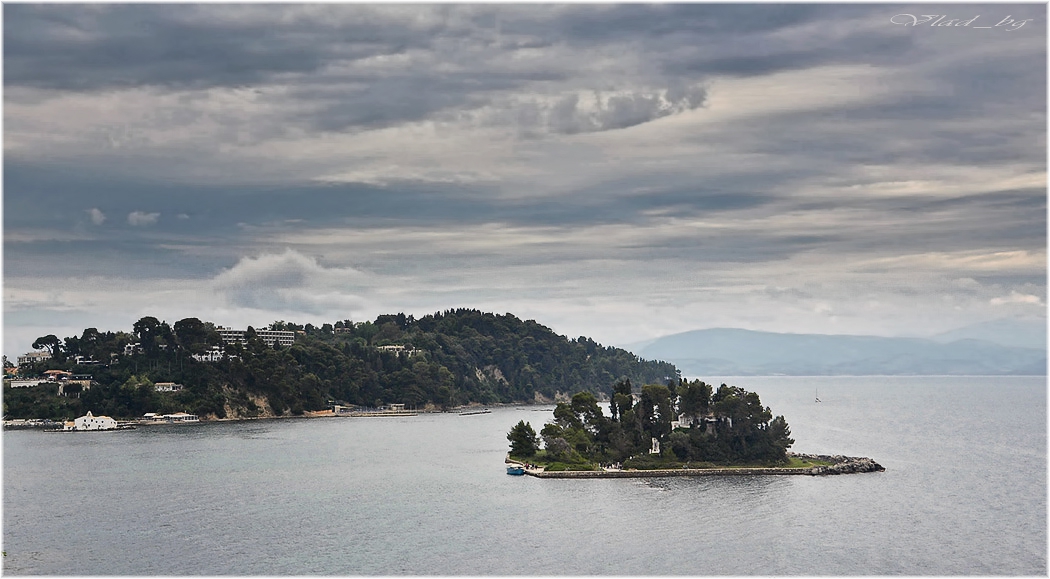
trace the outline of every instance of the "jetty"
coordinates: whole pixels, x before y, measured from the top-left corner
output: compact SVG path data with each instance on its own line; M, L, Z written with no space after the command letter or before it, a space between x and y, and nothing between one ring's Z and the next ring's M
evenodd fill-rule
M33 428L54 429L63 427L64 422L55 421L48 419L11 419L3 421L3 429L29 429Z
M390 404L387 407L375 410L366 410L350 412L348 415L352 417L378 417L401 416L415 416L419 413L413 410L406 410L404 404Z

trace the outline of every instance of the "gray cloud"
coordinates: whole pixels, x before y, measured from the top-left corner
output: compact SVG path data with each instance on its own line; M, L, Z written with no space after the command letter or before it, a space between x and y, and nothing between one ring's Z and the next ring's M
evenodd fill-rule
M236 265L220 273L211 282L212 287L232 305L240 307L272 311L318 314L341 308L345 311L360 309L364 303L362 299L353 295L353 288L363 280L363 274L350 268L327 268L320 265L316 260L289 249L279 254L266 254L255 257L245 257L239 260Z
M830 33L842 20L831 20L826 29L773 37L770 32L790 30L815 18L843 14L842 8L675 5L671 6L459 7L414 7L411 14L381 7L344 5L308 6L109 5L83 6L11 5L5 20L5 86L85 91L135 87L194 89L292 84L301 88L294 93L308 126L323 130L386 126L426 118L457 107L476 107L492 102L501 93L546 85L561 101L550 110L554 132L572 133L628 127L703 105L704 90L681 84L683 78L701 81L710 74L751 74L843 62L868 62L884 53L900 54L909 40L893 27L847 36ZM621 80L589 79L590 58L615 59L608 49L612 43L631 47L638 57L605 66ZM571 105L577 91L608 93L602 105L586 112ZM844 11L855 20L875 11ZM529 52L530 59L507 59L518 52ZM760 34L762 42L739 41Z
M595 94L593 106L583 107L578 94L569 94L562 97L548 109L548 126L553 132L569 134L627 128L681 112L701 107L705 103L706 91L701 87L676 86L666 90L651 92L633 92L607 95Z
M751 262L775 261L826 246L843 255L883 248L902 253L920 253L935 250L1041 248L1046 239L1045 192L1037 189L1006 190L935 197L842 195L831 198L783 194L780 189L793 187L787 172L756 173L734 184L753 188L730 188L713 178L698 184L690 174L637 174L629 179L599 182L557 197L505 198L485 188L403 184L382 187L350 184L301 186L284 188L159 186L147 189L134 182L95 180L86 175L37 174L37 170L15 165L6 172L9 209L4 218L9 251L4 268L9 276L41 271L39 264L66 260L65 271L90 273L106 267L89 259L91 255L121 256L112 272L136 276L155 275L167 269L166 275L210 276L283 233L316 229L374 230L423 228L436 230L500 223L507 227L550 227L558 230L613 225L637 227L641 236L622 244L610 244L603 250L588 246L576 252L504 254L494 241L495 260L535 263L545 260L571 261L601 254L627 260L677 259L687 263ZM164 213L184 214L193 218L163 221L153 217L152 226L85 230L80 241L17 241L20 232L47 231L40 226L49 220L57 235L75 224L82 214L71 212L56 222L53 208L65 206L86 195L105 199L115 207L144 202ZM671 237L656 235L669 222L723 220L736 224L732 227L687 228ZM22 196L28 182L44 186L45 193L30 200ZM792 227L780 215L804 215L809 221ZM363 255L358 260L379 267L379 261ZM810 173L800 173L793 178L804 184ZM475 259L493 252L474 252ZM164 254L162 261L150 256Z
M86 210L92 222L96 225L101 225L106 220L106 216L102 211L97 208L92 208L87 210Z
M152 225L156 223L160 216L160 213L154 212L133 211L127 215L127 220L130 225L138 227Z
M423 36L405 25L383 26L383 19L369 13L348 14L337 7L290 15L286 6L127 5L63 6L51 5L20 5L8 7L5 22L5 86L28 86L60 90L100 90L110 88L142 86L188 87L239 86L265 83L283 74L305 74L319 71L334 58L350 60L397 53L417 43ZM327 17L333 13L354 16L333 20Z
M114 320L129 313L122 301L152 308L151 287L178 287L180 307L248 317L326 316L333 312L485 306L573 323L572 333L669 333L712 323L768 329L898 331L918 322L933 329L1017 311L1045 314L1046 170L1045 5L937 5L943 12L1043 18L1013 33L895 27L888 16L924 8L883 5L467 5L448 6L284 5L14 5L5 6L5 99L4 236L5 315L28 328L34 312L95 311ZM70 287L55 276L119 278L139 289L116 296L84 287L45 295L35 287Z

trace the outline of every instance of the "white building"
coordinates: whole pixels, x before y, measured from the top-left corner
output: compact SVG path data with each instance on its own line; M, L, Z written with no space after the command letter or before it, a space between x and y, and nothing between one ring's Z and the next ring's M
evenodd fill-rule
M171 382L160 382L154 384L154 388L156 392L177 392L183 390L183 385Z
M221 361L224 356L224 351L222 347L218 346L212 346L209 350L201 354L192 354L191 357L200 362L214 362Z
M651 440L651 447L648 454L660 454L661 450L660 449L660 444L657 438L653 437Z
M20 388L33 387L45 382L38 378L36 379L10 380L4 382L12 388Z
M101 362L92 359L86 356L80 355L74 356L74 363L77 365L100 365Z
M383 345L376 348L381 351L399 354L404 354L410 356L422 353L422 351L417 349L407 348L403 345Z
M184 412L178 412L176 413L163 415L163 418L171 422L199 422L199 418L197 415L191 414Z
M17 366L23 366L43 361L51 358L51 354L46 351L33 351L18 357L17 362Z
M100 416L96 417L89 411L86 415L75 419L71 429L67 423L66 429L77 430L113 430L117 428L117 424L115 420L107 416Z
M289 346L293 344L295 339L295 331L287 331L265 330L261 329L256 331L257 336L261 338L268 346L272 347L274 343L278 343L283 346ZM220 327L217 330L225 343L235 343L244 344L246 330L237 330L227 327Z
M196 415L183 412L177 412L179 413L161 415L154 413L145 413L142 420L151 423L177 423L200 422L199 417Z

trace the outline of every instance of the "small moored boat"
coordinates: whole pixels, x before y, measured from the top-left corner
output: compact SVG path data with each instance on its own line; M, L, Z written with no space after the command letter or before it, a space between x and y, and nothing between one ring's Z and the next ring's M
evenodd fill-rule
M521 465L507 465L507 475L525 475L525 468Z

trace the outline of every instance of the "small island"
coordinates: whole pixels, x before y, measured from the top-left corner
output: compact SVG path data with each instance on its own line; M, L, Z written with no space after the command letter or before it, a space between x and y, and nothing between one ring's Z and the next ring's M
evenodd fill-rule
M554 421L544 425L538 435L529 423L521 421L509 431L510 450L508 474L523 474L544 478L591 478L773 474L822 475L883 471L883 467L870 458L789 453L788 449L794 443L784 416L773 416L769 408L763 406L757 393L723 383L717 390L700 380L670 381L667 385L647 384L635 395L629 380L619 380L613 387L609 404L611 416L604 415L596 397L591 392L578 392L567 402L559 402L554 411Z

